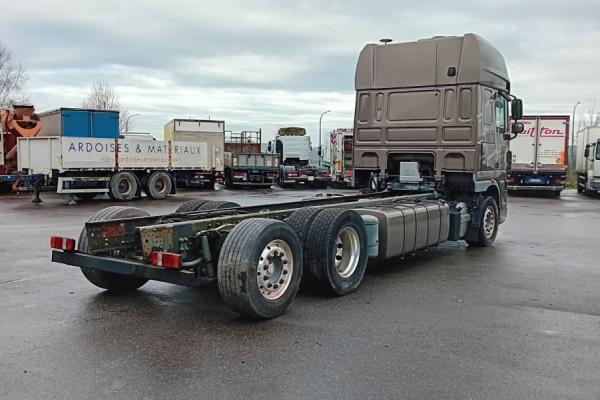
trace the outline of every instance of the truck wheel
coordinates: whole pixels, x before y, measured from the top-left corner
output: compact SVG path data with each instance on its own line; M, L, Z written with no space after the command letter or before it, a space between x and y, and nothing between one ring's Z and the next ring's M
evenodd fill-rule
M138 191L139 185L137 177L129 171L120 171L113 175L110 180L109 187L109 196L112 200L121 201L130 201L134 199Z
M478 228L471 227L472 232L467 234L466 242L471 246L478 247L487 247L492 245L496 237L498 229L498 207L494 197L486 197L483 201L481 205L482 212L480 218Z
M124 275L81 267L81 270L86 279L94 285L112 292L122 293L136 290L147 282L147 279ZM103 221L124 218L148 216L151 215L143 210L131 207L113 206L98 210L87 222ZM86 233L86 228L84 227L80 234L77 246L79 251L86 253L90 251Z
M315 218L320 212L324 210L323 208L311 207L302 208L295 211L284 221L292 227L297 234L301 242L304 243L309 229Z
M73 195L78 199L76 200L85 201L89 201L95 198L98 193L77 193Z
M158 171L152 173L148 178L144 188L144 190L147 196L153 199L161 200L167 198L171 191L172 187L172 181L170 176L166 172Z
M327 295L340 296L348 294L356 290L362 281L367 266L367 234L361 217L356 211L339 209L326 209L316 215L307 233L303 246L305 259L304 266L308 281L319 291Z
M175 213L182 213L187 212L196 211L200 208L199 207L206 203L207 203L211 200L199 199L194 199L196 200L192 200L185 202L178 207L175 211Z
M284 313L293 300L298 290L302 273L302 249L297 235L289 225L277 220L257 218L251 218L243 221L235 226L224 241L218 261L217 278L218 288L226 305L242 315L258 319L267 319L276 317Z
M208 201L197 208L196 210L200 211L209 210L223 209L230 208L236 208L240 207L240 205L234 202L224 201Z

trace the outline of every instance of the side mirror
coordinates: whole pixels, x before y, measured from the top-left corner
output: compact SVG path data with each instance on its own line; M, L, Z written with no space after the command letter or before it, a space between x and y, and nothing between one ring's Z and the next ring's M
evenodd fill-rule
M322 149L320 145L318 148L318 156L320 157L322 154Z
M586 146L584 150L584 158L589 158L590 152L590 146L589 144L587 145Z
M514 134L519 134L523 132L524 132L524 124L519 122L515 122L511 124L511 132Z
M273 152L272 151L272 142L270 141L269 140L267 148L269 153Z
M522 118L523 116L523 107L522 100L517 98L516 98L511 101L511 115L513 119L514 120L518 120Z

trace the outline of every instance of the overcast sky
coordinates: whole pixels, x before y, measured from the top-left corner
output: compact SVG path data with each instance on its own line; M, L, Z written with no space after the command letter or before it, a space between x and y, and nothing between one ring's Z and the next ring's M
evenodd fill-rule
M574 104L579 100L578 118L582 118L595 99L600 110L600 0L551 1L345 1L154 1L18 0L0 14L0 40L12 50L14 59L22 63L30 77L25 91L38 111L80 105L95 80L106 80L116 88L123 103L135 117L135 130L151 132L161 138L164 123L176 117L224 119L228 129L263 129L264 138L271 138L278 127L293 125L305 126L316 140L320 112L332 110L323 120L323 131L352 126L354 107L354 70L358 53L365 44L386 37L402 42L439 35L459 35L469 32L478 33L496 46L505 56L512 82L512 92L524 100L526 114L545 113L571 114Z

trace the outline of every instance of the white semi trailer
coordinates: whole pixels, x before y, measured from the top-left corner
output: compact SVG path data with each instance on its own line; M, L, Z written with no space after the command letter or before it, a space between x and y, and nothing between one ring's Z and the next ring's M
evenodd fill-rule
M577 180L578 184L577 188L579 193L590 192L600 193L600 127L589 127L578 132L578 141L576 162Z

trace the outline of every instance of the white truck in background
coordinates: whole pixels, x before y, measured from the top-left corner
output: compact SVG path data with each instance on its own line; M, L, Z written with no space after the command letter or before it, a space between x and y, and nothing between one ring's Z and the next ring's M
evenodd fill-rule
M577 188L579 193L591 192L600 193L600 127L588 127L578 132L578 139L576 163L577 181Z
M565 186L567 173L568 135L570 123L570 116L543 115L541 116L525 116L520 120L524 125L524 131L516 136L510 143L510 148L512 155L512 161L511 172L507 180L509 191L517 192L522 191L548 192L558 197Z
M343 128L339 128L330 132L330 157L329 161L332 179L332 183L335 184L347 186L352 186L353 179L352 168L352 161L354 136L353 129Z

